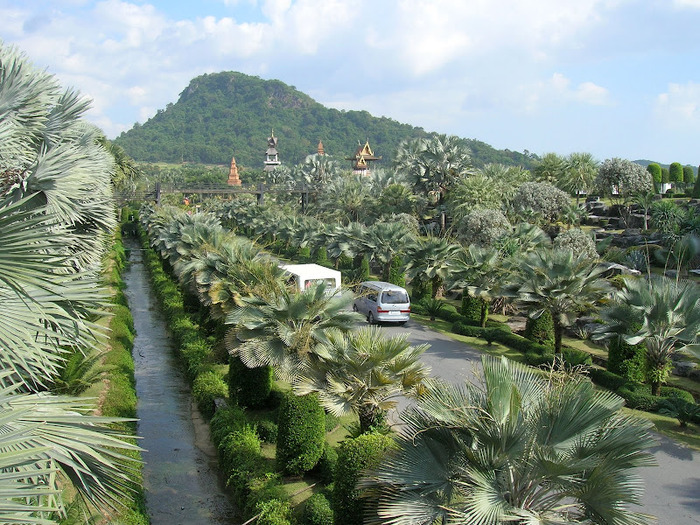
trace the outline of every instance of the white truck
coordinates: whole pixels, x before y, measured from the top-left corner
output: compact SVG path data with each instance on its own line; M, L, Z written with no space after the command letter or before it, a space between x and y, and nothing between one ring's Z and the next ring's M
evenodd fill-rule
M294 280L295 288L299 291L303 291L317 284L324 283L326 286L326 292L333 295L340 293L341 289L341 272L321 266L317 264L281 264L280 267L290 275L290 280Z

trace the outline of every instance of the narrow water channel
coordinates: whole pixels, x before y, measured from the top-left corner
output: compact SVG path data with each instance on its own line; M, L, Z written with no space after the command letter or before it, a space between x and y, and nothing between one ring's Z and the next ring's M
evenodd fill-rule
M137 332L133 349L137 397L138 434L141 438L140 445L146 450L143 454L144 466L143 470L147 509L153 525L213 525L237 523L235 509L222 488L222 484L215 469L216 455L209 437L208 429L191 400L190 388L173 352L166 328L166 323L156 303L138 245L134 241L129 257L130 265L124 274L125 290Z

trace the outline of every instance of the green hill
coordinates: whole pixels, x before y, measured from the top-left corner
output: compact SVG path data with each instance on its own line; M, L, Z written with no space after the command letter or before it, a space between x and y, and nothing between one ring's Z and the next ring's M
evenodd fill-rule
M426 130L386 118L377 118L364 111L342 111L325 107L305 94L277 80L267 80L234 72L223 72L195 77L174 104L170 104L142 125L138 124L115 139L115 143L121 146L137 161L178 163L183 162L227 165L233 156L241 167L261 168L270 132L274 130L282 163L291 166L302 162L306 156L316 152L319 139L323 142L326 153L340 159L353 155L358 145L368 140L375 154L384 157L380 165L388 166L400 142L405 139L428 136ZM497 150L478 140L464 139L472 151L475 167L492 162L529 167L534 156L507 150Z

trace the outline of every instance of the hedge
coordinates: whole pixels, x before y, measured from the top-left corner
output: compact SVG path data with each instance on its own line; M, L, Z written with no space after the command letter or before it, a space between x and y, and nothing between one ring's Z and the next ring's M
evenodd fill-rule
M215 399L220 398L225 398L228 392L228 386L219 373L212 371L207 371L196 377L193 383L192 390L192 395L202 415L209 419L214 415L215 409Z
M310 496L305 503L301 518L301 523L304 525L334 525L334 514L330 503L326 497L321 493L317 493Z
M272 367L268 366L249 368L243 364L237 356L230 356L229 361L228 388L230 399L235 401L244 407L257 408L265 406L268 402L273 386L273 371Z
M356 485L365 469L376 468L387 451L393 444L392 438L388 435L376 433L369 433L361 435L354 439L347 439L339 444L338 451L338 461L336 469L332 502L336 525L362 525L363 517L366 502L362 499Z
M278 419L277 453L276 458L278 468L284 473L290 475L300 475L312 469L319 460L322 454L325 441L325 414L316 393L298 396L290 392L285 395L279 408Z

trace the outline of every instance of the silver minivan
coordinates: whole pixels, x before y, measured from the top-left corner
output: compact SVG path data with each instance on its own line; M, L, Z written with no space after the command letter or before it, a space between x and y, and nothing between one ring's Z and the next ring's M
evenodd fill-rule
M390 283L379 281L366 281L360 283L353 306L353 310L366 316L368 323L373 324L380 322L392 322L404 325L410 318L410 301L408 293L404 288Z

